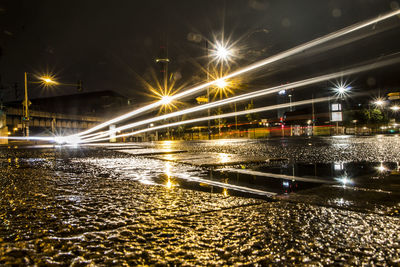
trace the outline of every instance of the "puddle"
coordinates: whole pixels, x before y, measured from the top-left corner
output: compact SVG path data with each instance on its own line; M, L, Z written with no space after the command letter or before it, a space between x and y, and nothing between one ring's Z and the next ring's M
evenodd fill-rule
M270 159L264 157L260 157L245 155L241 155L225 153L181 153L179 154L173 154L161 155L153 156L153 158L159 159L181 163L187 164L204 167L211 166L215 166L232 165L239 164L260 163L265 162Z

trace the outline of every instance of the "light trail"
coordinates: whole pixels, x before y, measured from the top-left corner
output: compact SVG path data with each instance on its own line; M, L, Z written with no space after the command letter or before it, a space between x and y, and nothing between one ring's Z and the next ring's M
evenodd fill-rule
M400 14L400 10L397 10L390 12L372 19L357 23L337 31L318 38L293 48L247 66L220 78L225 80L246 73L282 59L302 52L316 46L345 35L387 19ZM162 101L158 101L115 118L100 124L92 128L76 134L76 136L82 136L93 132L131 117L158 107L162 105ZM218 82L219 79L199 85L177 94L171 96L171 101L177 99L185 97L193 94Z
M161 129L169 127L173 127L181 125L188 124L205 121L237 116L240 116L253 113L269 111L271 110L285 108L292 106L306 105L313 103L325 102L330 101L333 97L323 97L321 98L312 99L308 100L305 100L289 103L270 106L241 111L223 114L204 117L183 121L147 128L133 132L119 135L117 135L113 138L118 138L130 136L135 135L142 133ZM110 139L111 137L106 138L93 140L84 140L80 143L86 144L85 143L105 141Z
M390 65L395 64L400 62L400 58L397 54L393 59L394 54L387 56L389 59L376 62L352 68L342 71L311 78L291 83L268 88L245 94L244 94L207 104L201 106L175 112L129 124L122 126L106 132L97 133L82 137L83 140L88 141L95 140L99 138L104 137L117 132L158 121L191 113L209 109L235 102L254 98L278 92L285 88L289 88L293 89L320 82L336 78L366 71Z
M0 139L17 140L23 140L30 141L28 140L45 141L55 141L55 138L53 137L49 137L31 136L27 137L13 136L0 136Z
M97 133L85 136L88 139L81 140L73 136L67 137L42 137L38 136L22 137L15 137L10 136L0 137L0 139L19 140L24 140L28 141L30 140L45 141L61 143L67 143L72 140L75 143L84 143L94 141L107 140L110 138L100 139L99 138L110 135L112 133L132 128L149 123L166 119L215 107L228 104L234 102L262 96L280 91L281 89L289 87L293 89L319 82L336 78L341 76L345 76L386 66L400 62L400 58L399 56L392 58L393 54L388 56L389 59L361 66L338 72L307 79L288 84L273 87L264 89L254 92L237 96L211 103L206 104L201 106L188 109L145 120L119 127L112 131Z

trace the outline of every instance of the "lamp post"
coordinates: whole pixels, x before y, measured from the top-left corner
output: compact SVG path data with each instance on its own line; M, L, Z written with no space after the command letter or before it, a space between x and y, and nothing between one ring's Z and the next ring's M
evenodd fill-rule
M23 122L24 136L28 137L29 135L29 105L30 105L28 97L28 72L24 72L24 90L23 111ZM46 85L57 84L51 77L47 76L38 77L41 82L30 82L33 83L40 83Z
M160 103L161 101L162 106L164 109L164 114L168 113L167 112L167 109L170 104L171 104L172 100L171 96L169 95L163 95L161 98ZM167 139L170 139L170 129L171 128L167 127L167 131L166 136L167 134Z
M381 112L383 116L384 119L386 116L387 121L389 116L388 112L388 109L386 108L385 107L387 103L384 98L378 97L373 103Z
M27 76L27 72L25 72L24 75L24 85L25 92L24 96L23 109L23 122L24 136L29 136L29 112L28 95Z
M349 94L351 87L347 85L343 82L338 83L340 84L336 84L333 90L337 99L335 103L329 103L330 107L331 120L332 122L336 122L336 134L339 134L339 124L343 119L343 115L342 102L347 95Z
M230 57L232 54L232 49L226 46L221 42L216 42L214 46L213 54L214 58L220 65L220 75L218 76L222 76L224 66L223 64L230 59ZM224 79L218 79L216 82L216 86L219 88L220 92L220 100L222 100L222 93L224 89L228 84ZM219 117L218 122L218 130L220 136L221 134L221 120ZM208 98L209 100L209 89L207 92ZM235 109L236 107L236 102L235 104ZM209 72L208 69L207 72Z
M228 84L224 79L219 79L216 83L217 87L219 88L218 91L219 89L220 100L222 100L222 95L225 88ZM221 135L221 117L220 119L219 117L218 122L219 135ZM219 106L219 110L222 115L222 110Z

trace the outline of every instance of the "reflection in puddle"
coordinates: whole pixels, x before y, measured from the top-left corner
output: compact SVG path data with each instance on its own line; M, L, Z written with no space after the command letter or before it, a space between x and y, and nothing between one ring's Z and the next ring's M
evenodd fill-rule
M222 193L224 197L230 196L229 195L228 190L225 188L224 187Z
M174 141L162 141L161 143L161 147L167 152L169 152L173 151L173 147Z
M336 163L335 161L334 166L334 170L337 171L342 171L344 168L343 163L341 162Z
M398 162L351 162L347 163L339 162L335 162L330 164L326 163L321 163L311 164L301 163L273 166L263 165L255 166L250 169L263 172L292 176L307 177L312 177L333 181L337 181L348 184L355 183L359 180L359 177L371 177L375 175L387 175L394 170L398 170Z
M171 161L175 160L176 157L175 154L166 154L165 156L164 154L164 159L167 160Z
M383 163L381 163L380 166L376 167L379 172L385 172L387 170L385 166L384 167Z
M352 185L353 183L353 181L346 176L343 176L339 178L335 178L335 180L336 180L341 184L344 186L348 185Z
M166 174L169 179L171 175L171 164L170 162L166 162L165 165L165 174Z
M171 189L173 186L173 184L170 178L169 177L166 184L166 188Z
M313 188L318 188L323 184L337 184L343 189L348 187L371 188L372 177L380 175L379 181L373 180L376 183L384 183L384 177L390 174L389 170L398 170L398 163L381 162L375 163L346 163L342 162L310 164L300 163L292 164L277 162L258 164L239 165L220 169L204 168L151 158L133 157L135 158L119 158L88 160L93 164L103 167L110 168L120 173L120 178L136 180L141 183L162 186L169 190L178 187L186 189L220 194L225 197L230 196L241 196L256 197L265 196L269 197L278 194L287 194ZM218 153L220 162L228 161L230 154ZM166 156L173 158L175 154ZM381 172L382 167L386 170Z
M165 184L165 187L168 189L170 189L177 185L175 181L172 181L171 175L172 177L171 168L171 164L170 162L166 162L165 165L165 175L167 176L167 180Z

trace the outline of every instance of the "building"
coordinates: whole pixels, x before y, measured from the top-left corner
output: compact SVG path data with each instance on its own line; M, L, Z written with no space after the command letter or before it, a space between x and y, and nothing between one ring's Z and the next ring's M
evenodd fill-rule
M132 100L120 94L110 90L104 90L106 91L88 92L77 94L48 97L42 98L30 99L31 104L29 108L31 110L65 114L70 115L97 116L106 117L113 116L121 110L128 107L132 104ZM21 108L21 101L14 101L16 102L5 103L6 108L7 107Z

